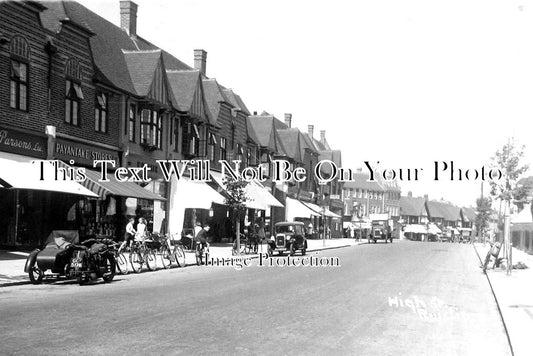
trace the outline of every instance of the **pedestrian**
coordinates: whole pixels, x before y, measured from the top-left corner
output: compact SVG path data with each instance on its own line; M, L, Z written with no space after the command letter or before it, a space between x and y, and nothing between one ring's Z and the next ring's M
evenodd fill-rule
M349 227L350 234L350 238L355 239L355 230L353 226L351 224Z
M147 232L147 229L146 220L142 217L138 219L137 230L137 232L135 238L138 241L143 241L146 236Z
M127 223L123 242L119 248L118 252L120 253L127 243L128 245L129 243L129 247L131 247L131 244L134 239L136 232L133 225L135 220L133 219L135 218L129 218L128 223Z

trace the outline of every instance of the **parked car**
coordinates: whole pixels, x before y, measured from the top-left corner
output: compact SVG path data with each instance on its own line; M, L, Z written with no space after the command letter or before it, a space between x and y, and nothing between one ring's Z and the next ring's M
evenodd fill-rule
M34 284L40 284L44 277L68 277L70 273L70 265L74 250L72 245L79 242L79 238L78 231L74 230L53 230L50 234L46 241L46 244L43 250L37 249L31 252L27 259L24 271L29 274L30 281ZM51 271L48 275L44 274L49 270Z
M285 252L289 252L292 256L299 249L304 256L306 254L307 246L307 240L305 236L306 232L305 225L301 222L282 222L275 224L274 230L275 234L272 239L268 241L268 253L271 257L275 251L282 256Z

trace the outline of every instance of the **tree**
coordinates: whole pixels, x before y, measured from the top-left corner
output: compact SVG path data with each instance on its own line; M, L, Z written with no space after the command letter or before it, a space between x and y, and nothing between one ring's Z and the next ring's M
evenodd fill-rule
M503 201L505 212L505 218L503 221L500 209L498 226L504 225L504 233L503 240L504 244L503 255L506 259L510 246L509 238L510 234L510 220L509 216L510 212L511 204L516 204L524 199L524 191L517 183L519 178L529 169L529 165L521 163L524 153L525 146L517 147L515 145L514 140L509 140L501 149L496 152L492 159L493 165L503 173L503 179L496 181L490 181L491 189L491 196L496 199L500 200L500 205Z
M491 202L490 198L485 197L481 198L476 199L477 213L475 220L475 224L481 236L485 236L485 235L489 228L489 221L492 209L491 208Z
M245 189L248 183L240 178L236 180L229 176L225 176L223 180L225 187L227 195L225 199L225 203L233 213L235 221L237 248L237 253L240 253L240 221L242 214L244 214L246 210L246 206L245 204L248 199L246 194Z
M491 195L495 198L505 202L516 204L522 202L525 196L525 191L522 187L517 185L518 180L530 167L526 164L522 164L521 160L523 158L525 146L515 147L514 141L511 140L495 153L492 159L494 166L499 169L504 175L503 180L495 181L490 181L491 189Z

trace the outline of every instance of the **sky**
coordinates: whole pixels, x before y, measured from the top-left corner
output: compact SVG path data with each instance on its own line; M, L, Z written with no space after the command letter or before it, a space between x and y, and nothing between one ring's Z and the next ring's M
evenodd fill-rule
M207 76L232 89L241 96L250 111L268 112L283 120L284 113L292 113L292 125L307 133L308 125L313 125L316 139L324 129L331 148L342 150L342 167L355 170L367 161L372 165L403 172L402 194L412 191L414 196L428 195L430 199L444 199L461 206L473 206L481 191L481 179L459 180L459 174L470 170L470 177L490 166L493 154L512 137L517 145L526 145L524 163L532 165L533 71L533 1L503 0L450 0L444 1L384 0L378 1L336 0L322 1L268 0L138 0L138 34L193 67L193 49L207 50ZM82 4L115 24L120 25L119 0L79 0ZM449 168L435 179L435 160L439 167L455 165L453 180ZM418 179L413 179L414 169L419 169ZM412 174L409 181L406 176L409 169Z

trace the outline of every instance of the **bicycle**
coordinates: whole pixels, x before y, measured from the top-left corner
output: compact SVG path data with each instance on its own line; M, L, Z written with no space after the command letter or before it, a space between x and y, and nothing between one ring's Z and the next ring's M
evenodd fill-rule
M155 255L159 255L161 257L161 261L164 269L169 269L174 258L169 246L168 237L164 235L158 233L154 233L150 236L152 241L148 240L146 241L149 248L151 248Z
M130 263L134 272L141 273L143 264L145 264L151 271L155 271L157 267L155 254L146 244L146 242L143 238L143 241L134 241L132 245L130 250L131 250L129 258L130 259Z
M129 273L128 265L126 257L124 254L124 251L119 251L121 244L121 243L116 242L110 246L114 255L117 269L121 274L126 275Z
M209 244L207 243L206 242L205 246L200 243L196 243L195 251L196 261L198 266L205 264L206 265L208 264L209 252Z

